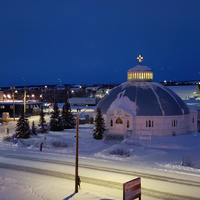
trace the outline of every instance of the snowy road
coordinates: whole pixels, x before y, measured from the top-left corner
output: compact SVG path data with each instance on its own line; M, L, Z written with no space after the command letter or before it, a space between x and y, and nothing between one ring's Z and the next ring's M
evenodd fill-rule
M70 197L66 199L81 200L101 200L105 199L122 200L122 184L138 177L141 177L142 193L142 200L149 200L161 199L172 200L200 200L200 166L197 164L200 163L199 153L200 133L193 133L178 137L165 137L165 139L157 138L152 139L151 143L138 145L132 144L118 143L97 141L92 138L93 130L93 126L88 124L79 126L80 139L79 142L79 174L82 181L80 194L71 197L74 191L75 157L75 129L67 130L60 132L49 132L47 135L39 134L28 139L11 142L4 141L5 131L5 125L0 126L0 199L5 200L11 200L15 199L26 200L47 200L64 199L68 196ZM125 157L117 155L110 155L111 149L122 149L130 149L130 157ZM61 141L69 144L69 148L56 148L52 145L52 141ZM183 166L181 163L183 157L189 158L191 166ZM6 125L10 128L10 133L14 132L16 122L12 122ZM45 142L44 150L41 153L38 148L41 141ZM51 180L56 181L59 185L62 181L62 185L57 186ZM14 193L20 195L19 198L13 198ZM37 117L32 118L37 123ZM10 188L11 194L7 188ZM9 192L9 198L6 197ZM37 181L41 182L38 185ZM23 196L26 192L26 197ZM49 182L43 180L49 180Z
M183 199L191 200L195 200L199 199L200 194L199 190L200 186L200 182L194 181L185 181L181 179L172 179L167 177L155 175L151 175L143 173L140 174L136 174L132 172L125 172L121 170L117 169L113 169L104 167L100 167L92 166L84 164L79 164L79 173L81 177L82 182L95 185L102 186L109 188L117 189L122 191L123 182L133 179L138 177L138 175L142 178L142 195L150 197L157 199L164 199L185 200ZM0 168L10 169L43 175L56 177L70 180L74 180L74 163L63 161L54 160L41 158L27 157L17 155L13 155L5 154L7 155L0 154ZM188 196L192 194L192 198ZM191 194L188 194L189 190Z

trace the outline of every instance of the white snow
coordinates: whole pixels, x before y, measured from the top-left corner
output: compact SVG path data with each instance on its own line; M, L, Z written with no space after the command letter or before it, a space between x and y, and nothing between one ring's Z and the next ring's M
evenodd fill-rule
M115 109L120 108L124 110L126 112L132 115L132 116L136 116L136 103L131 101L127 96L124 96L125 90L121 92L120 92L117 97L112 103L109 108L108 107L107 114L108 114L114 111Z
M93 140L93 125L88 124L79 126L79 161L82 163L123 170L153 174L182 178L184 180L191 180L200 182L200 133L194 132L186 135L163 137L152 136L150 140L140 140L139 136L135 135L120 142L97 140ZM74 181L70 180L18 171L0 168L0 199L7 200L15 199L26 200L37 200L44 199L52 200L59 199L104 200L109 199L122 200L122 191L117 189L113 189L101 186L98 186L82 182L80 192L74 195ZM7 142L2 139L5 137L5 125L0 125L0 154L6 153L10 155L20 156L28 156L36 158L41 158L66 161L71 162L75 161L75 150L76 137L75 139L76 130L72 129L61 132L50 132L44 135L40 134L25 140L16 140L13 142ZM65 166L54 166L54 164L45 163L23 160L23 162L19 162L19 159L0 157L0 163L14 164L45 169L63 171L67 170L67 173L74 173L74 168ZM80 176L91 176L97 178L110 178L105 175L81 169ZM129 151L129 157L110 154L111 150L120 149ZM122 183L131 180L129 176L118 176L113 176L111 180ZM67 143L69 147L65 148L56 148L52 146L52 141L61 141ZM10 135L14 132L15 122L12 122L7 125L10 130ZM44 142L44 148L42 152L39 151L39 143ZM181 166L183 158L187 160L189 166ZM149 200L154 199L152 198L145 196L141 199ZM37 121L37 116L30 119Z
M138 65L128 70L129 71L153 71L151 69L146 66L142 65Z
M162 115L165 116L165 113L163 109L162 108L159 96L156 92L155 89L156 91L157 87L161 87L161 85L157 84L157 83L153 85L154 84L149 84L149 82L145 83L151 88L157 99L157 101L162 112Z

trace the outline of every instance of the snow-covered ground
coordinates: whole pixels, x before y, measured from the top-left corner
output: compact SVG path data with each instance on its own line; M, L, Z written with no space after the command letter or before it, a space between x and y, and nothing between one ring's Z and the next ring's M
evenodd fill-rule
M94 185L85 183L81 183L81 188L78 193L74 194L74 181L67 180L61 178L51 177L43 175L32 174L24 172L17 171L12 171L4 169L1 169L0 174L0 199L5 200L38 200L42 199L49 200L60 200L65 199L65 200L69 199L80 200L97 200L102 199L106 200L113 199L121 199L120 196L122 197L122 193L120 190L109 188ZM147 198L150 200L152 198Z
M79 126L79 159L80 163L87 164L96 165L104 167L114 167L115 169L132 171L140 173L144 173L169 176L185 180L190 180L200 182L200 133L195 132L185 135L170 137L160 137L152 136L150 140L142 140L137 136L133 136L122 141L105 141L93 139L93 125L87 124ZM92 199L122 199L122 191L105 187L88 184L83 182L81 185L82 189L74 196L74 181L53 177L47 177L41 178L41 175L34 174L30 175L25 172L11 171L8 169L1 169L0 174L0 199L18 199L22 200L29 199L29 200L36 199ZM12 142L3 141L5 125L0 125L0 154L21 155L40 158L59 160L74 162L76 147L76 130L72 129L61 132L50 132L47 134L39 134L28 139L24 140L16 140ZM5 163L14 164L18 160L0 157L0 163ZM57 148L52 146L52 143L57 141L61 142L69 147L61 147ZM14 132L15 122L12 122L6 125L10 128L10 135ZM39 145L42 141L45 144L42 152L39 151ZM120 155L110 154L118 151L125 155ZM31 120L37 121L37 117L32 117ZM149 196L142 199L152 199ZM23 165L30 165L24 161ZM131 181L125 179L121 182ZM80 177L83 173L80 172Z

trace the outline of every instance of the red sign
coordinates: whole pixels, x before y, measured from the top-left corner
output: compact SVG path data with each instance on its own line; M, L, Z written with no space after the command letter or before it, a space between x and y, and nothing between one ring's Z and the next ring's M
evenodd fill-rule
M139 200L141 200L141 178L136 178L138 179L135 179L123 184L123 200L133 200L137 198L139 198Z

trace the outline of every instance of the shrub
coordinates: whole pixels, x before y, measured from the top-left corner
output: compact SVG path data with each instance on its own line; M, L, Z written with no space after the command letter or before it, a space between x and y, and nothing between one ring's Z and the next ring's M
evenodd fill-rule
M193 166L193 160L191 158L183 156L182 160L181 165L184 166L190 167Z
M69 147L73 147L73 145L71 144L59 141L52 141L51 144L52 146L57 148L61 147L65 147L65 148Z
M130 157L130 151L127 149L119 148L115 148L117 149L112 149L110 152L111 155L118 155L123 156Z
M3 137L3 140L9 142L14 142L14 138L16 137L16 134L11 135L13 136L7 136Z

